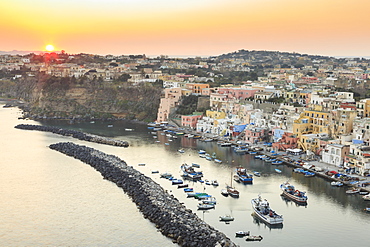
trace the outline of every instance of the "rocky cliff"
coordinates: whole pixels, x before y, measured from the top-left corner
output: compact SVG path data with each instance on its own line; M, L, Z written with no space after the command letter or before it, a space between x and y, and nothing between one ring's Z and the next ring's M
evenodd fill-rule
M91 82L78 84L65 80L40 80L40 78L29 79L29 78L10 84L6 87L2 86L2 94L22 100L28 103L27 109L29 116L36 118L38 117L67 118L123 118L132 120L134 119L149 122L155 120L160 101L162 89L151 84L145 84L134 86L126 84L105 82L95 83ZM6 83L0 81L0 85Z

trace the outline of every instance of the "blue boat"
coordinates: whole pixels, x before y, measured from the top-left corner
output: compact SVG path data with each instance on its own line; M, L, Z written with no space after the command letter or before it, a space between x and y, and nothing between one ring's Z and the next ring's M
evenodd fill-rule
M238 177L240 182L242 182L244 184L251 184L253 181L253 175L248 173L246 169L242 167L237 167L236 170L236 174Z

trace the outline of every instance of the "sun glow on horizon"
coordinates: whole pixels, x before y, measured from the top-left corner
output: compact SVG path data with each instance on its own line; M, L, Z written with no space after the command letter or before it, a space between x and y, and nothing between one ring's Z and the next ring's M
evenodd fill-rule
M50 52L54 51L54 46L50 44L45 47L46 51Z

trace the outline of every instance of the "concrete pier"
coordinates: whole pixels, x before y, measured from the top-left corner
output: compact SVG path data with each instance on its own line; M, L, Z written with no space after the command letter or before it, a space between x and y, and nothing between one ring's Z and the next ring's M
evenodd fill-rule
M189 209L188 209L174 197L166 192L161 186L148 177L128 165L122 160L115 156L106 154L92 148L67 142L68 143L59 143L50 145L50 148L80 160L88 164L101 173L104 178L114 183L125 191L130 196L144 216L156 225L162 234L170 238L181 246L195 246L199 247L218 246L236 246L227 236L212 227L203 221Z

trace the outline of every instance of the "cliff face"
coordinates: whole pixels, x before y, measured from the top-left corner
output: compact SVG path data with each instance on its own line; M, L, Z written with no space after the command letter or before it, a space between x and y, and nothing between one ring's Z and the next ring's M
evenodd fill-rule
M108 118L113 117L131 119L136 119L142 121L151 121L155 120L160 101L160 97L162 89L149 84L144 84L139 86L121 85L110 83L95 85L90 84L86 85L70 84L66 86L65 84L50 84L46 85L35 80L27 80L17 83L5 93L28 103L30 115L36 117L58 117L62 118L67 117L94 118Z

